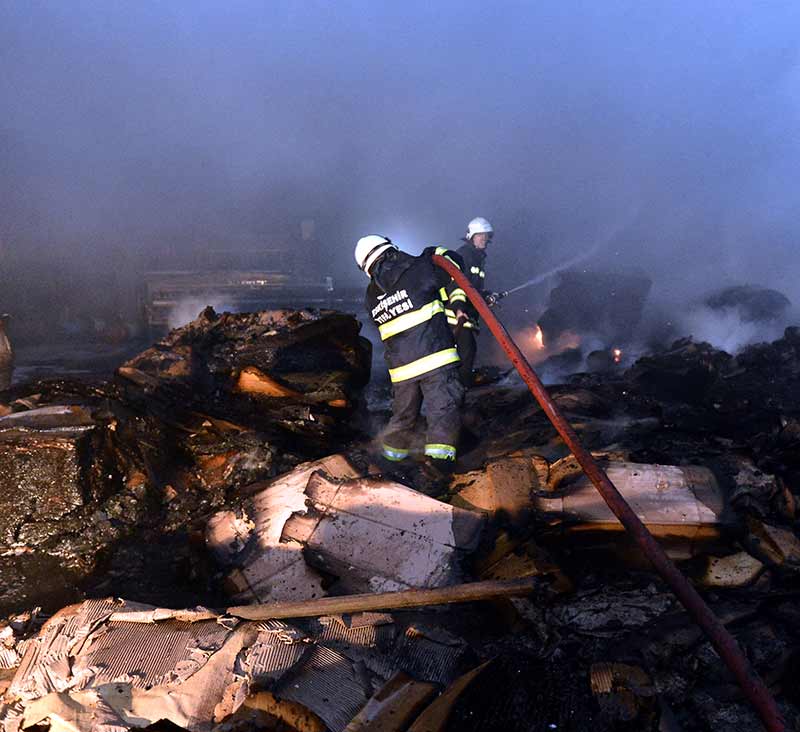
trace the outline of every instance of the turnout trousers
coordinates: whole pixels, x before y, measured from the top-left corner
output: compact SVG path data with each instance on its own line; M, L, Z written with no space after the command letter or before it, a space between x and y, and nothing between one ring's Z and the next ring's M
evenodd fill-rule
M458 352L460 358L459 373L461 382L465 388L471 387L473 383L473 369L476 357L477 345L475 331L471 328L462 327L455 332L455 339Z
M399 461L408 457L420 414L424 412L427 422L425 455L438 460L455 460L459 433L461 425L461 408L464 391L457 368L451 367L437 370L417 380L393 384L392 416L387 426L383 441L383 457L393 461Z

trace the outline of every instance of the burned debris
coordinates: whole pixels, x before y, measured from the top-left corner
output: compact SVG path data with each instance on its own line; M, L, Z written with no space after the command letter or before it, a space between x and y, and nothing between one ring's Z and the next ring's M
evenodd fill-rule
M217 314L208 307L196 320L172 332L157 344L120 367L117 374L150 398L161 399L168 408L175 404L194 405L211 416L237 423L242 422L250 429L278 430L285 435L297 435L307 451L314 441L323 455L329 453L331 441L349 437L354 397L369 379L370 343L358 334L359 326L353 317L330 311L267 311L249 314Z
M332 477L317 469L323 465L302 466L255 494L244 509L252 515L253 535L242 547L241 557L230 557L229 561L240 566L235 575L245 589L243 598L262 602L283 599L287 583L293 600L320 595L324 576L337 578L329 590L339 594L442 586L456 583L462 579L460 560L478 545L483 521L482 515L447 505L400 484L375 477L361 477L341 458L321 461L336 466L339 476Z
M279 474L351 440L358 420L356 395L369 375L369 350L354 318L331 312L280 312L219 316L207 309L199 318L120 367L114 381L97 384L54 380L19 386L5 393L3 402L10 413L0 421L0 482L2 486L0 606L9 610L30 603L47 605L79 599L81 590L131 595L124 588L136 587L141 599L172 601L182 587L193 598L213 567L207 561L203 538L207 516L234 499L239 488ZM251 366L292 387L297 396L266 396L239 388L241 372Z
M210 310L123 365L111 382L34 381L0 393L6 415L0 418L0 606L0 723L4 730L135 729L168 722L188 730L583 730L758 730L761 725L707 640L634 547L524 387L513 376L485 380L468 394L464 420L471 434L455 475L434 487L415 470L382 471L370 460L363 389L369 378L369 350L353 317L322 311L217 314ZM781 339L730 355L687 339L615 372L577 374L549 391L636 513L701 592L771 689L789 725L800 723L798 611L800 559L796 505L800 491L799 336L789 328ZM490 602L392 607L381 593L457 592L479 584Z
M567 271L559 274L559 282L550 292L546 310L538 320L545 342L552 343L568 334L593 335L609 349L627 344L640 321L644 305L652 285L651 279L640 273L616 273L589 271Z

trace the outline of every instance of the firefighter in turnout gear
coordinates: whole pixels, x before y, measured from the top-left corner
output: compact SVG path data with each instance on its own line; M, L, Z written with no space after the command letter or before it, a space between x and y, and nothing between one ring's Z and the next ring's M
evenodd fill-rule
M407 458L423 404L427 423L425 455L433 464L447 472L455 460L461 421L460 409L463 398L463 389L458 374L459 356L446 318L443 297L452 278L432 263L431 255L442 254L461 267L460 257L444 248L428 247L417 257L400 251L387 237L372 235L359 239L355 252L356 263L371 279L366 295L366 307L377 327L385 348L385 356L393 389L392 416L384 434L382 454L387 461L400 462Z
M473 368L477 351L476 337L479 330L479 317L477 311L467 298L464 291L452 280L447 289L448 301L446 314L448 322L452 328L461 361L459 371L460 377L465 388L471 387L473 381ZM457 250L463 262L463 270L470 282L484 297L491 306L497 297L485 290L484 283L485 274L484 265L487 253L486 249L493 236L493 229L488 219L477 217L469 222L464 245Z

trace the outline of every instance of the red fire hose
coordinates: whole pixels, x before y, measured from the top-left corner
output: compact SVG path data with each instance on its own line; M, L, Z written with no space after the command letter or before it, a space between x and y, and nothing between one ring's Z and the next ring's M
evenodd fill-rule
M504 350L543 410L601 496L687 610L707 636L723 661L733 674L745 695L757 711L768 732L785 732L786 725L771 693L752 667L736 641L689 582L672 562L593 457L582 445L577 435L550 397L542 383L508 333L464 274L445 257L434 255L433 262L448 273L465 293Z

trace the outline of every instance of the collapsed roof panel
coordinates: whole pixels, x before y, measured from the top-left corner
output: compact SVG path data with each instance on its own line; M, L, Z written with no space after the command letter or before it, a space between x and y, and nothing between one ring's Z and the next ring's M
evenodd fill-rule
M243 622L202 609L173 611L119 600L95 600L67 608L51 619L31 642L0 709L0 729L13 732L48 721L53 729L73 729L81 732L120 731L146 726L164 719L193 732L205 732L237 711L250 696L266 690L275 698L298 703L324 722L331 732L343 730L377 689L399 668L423 681L448 684L461 672L467 646L464 641L441 629L397 628L397 621L389 615L372 612L345 618L322 617L305 622L305 628L281 621Z
M460 561L476 547L485 521L482 515L437 501L400 484L378 478L360 478L357 471L343 456L332 456L316 462L304 464L256 492L243 508L253 526L252 535L238 554L232 553L225 561L239 566L229 575L237 600L247 602L310 599L324 593L321 574L336 577L338 592L366 592L418 587L435 587L455 583L461 578ZM218 516L207 538L218 546L238 545L236 516Z

